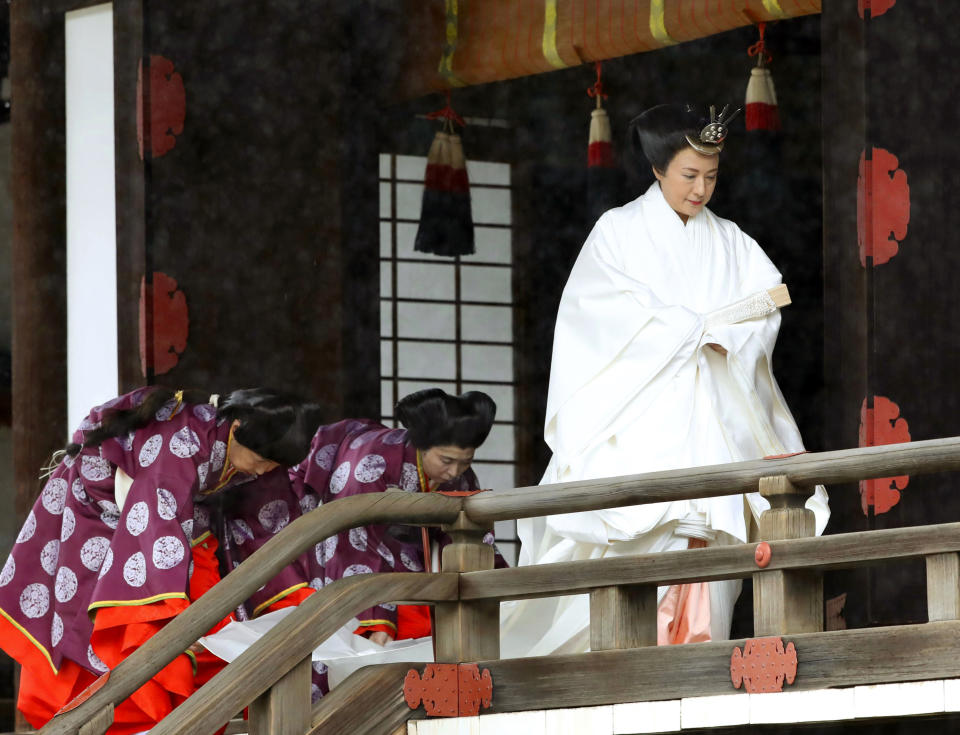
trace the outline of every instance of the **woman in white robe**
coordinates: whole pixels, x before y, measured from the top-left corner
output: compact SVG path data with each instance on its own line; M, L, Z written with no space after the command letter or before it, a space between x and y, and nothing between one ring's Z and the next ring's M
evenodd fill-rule
M663 104L644 113L631 123L658 180L637 200L605 213L596 223L573 268L562 297L556 325L544 438L554 453L540 484L554 483L742 461L803 449L801 437L770 370L781 316L767 291L782 282L778 271L757 244L734 223L716 216L706 207L715 186L725 126L691 125L688 110ZM757 519L768 503L756 493L523 519L518 524L520 566L636 554L749 541L749 512ZM502 634L503 656L577 652L589 649L589 597L582 595L504 604ZM682 591L691 620L676 619L679 588L659 588L660 643L727 639L740 580L695 585ZM818 535L830 515L825 491L820 486L806 505L815 512Z

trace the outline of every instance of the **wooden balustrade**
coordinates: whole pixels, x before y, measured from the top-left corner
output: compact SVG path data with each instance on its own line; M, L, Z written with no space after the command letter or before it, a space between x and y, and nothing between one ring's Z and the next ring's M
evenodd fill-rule
M543 707L630 700L650 675L615 685L602 674L626 666L615 679L631 679L627 671L656 671L666 684L648 689L646 698L716 692L718 671L701 680L697 672L730 654L731 641L672 647L656 647L656 586L754 576L757 635L778 634L804 641L814 671L828 671L803 681L835 684L894 680L895 669L854 648L865 641L881 645L901 633L922 648L918 657L911 654L899 681L960 673L955 656L936 654L929 672L920 665L923 652L930 653L936 635L956 635L960 613L960 523L812 538L811 517L802 506L812 484L851 482L862 478L960 469L960 437L575 483L498 491L463 498L389 493L344 498L298 519L120 665L103 688L76 709L52 720L41 732L47 735L98 735L110 723L112 704L125 698L221 618L311 545L346 528L385 522L444 526L454 539L443 555L443 573L363 576L342 580L315 594L153 730L153 735L211 732L251 702L251 733L317 733L339 719L328 709L340 703L365 701L350 683L380 680L375 674L358 672L309 714L309 652L359 610L381 601L435 602L437 661L484 660L498 683L527 681L528 704ZM492 550L482 543L483 532L496 520L758 491L770 498L772 509L760 521L760 531L772 550L769 566L758 570L752 544L748 544L492 571ZM930 620L939 622L889 631L822 632L820 573L827 569L919 556L926 556ZM498 661L498 608L500 600L591 593L591 654L510 661ZM863 668L843 676L815 657L833 649ZM579 674L559 684L545 674L572 665L598 678L598 686L585 686ZM515 693L497 696L494 711L522 708ZM664 669L682 667L689 682L680 687L676 671ZM395 714L396 695L389 695L389 706Z

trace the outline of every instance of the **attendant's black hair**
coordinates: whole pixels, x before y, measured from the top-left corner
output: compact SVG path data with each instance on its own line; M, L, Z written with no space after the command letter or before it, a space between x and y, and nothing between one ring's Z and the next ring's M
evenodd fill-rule
M284 466L295 466L308 454L313 435L323 419L319 407L294 395L265 388L235 390L219 397L217 416L228 421L240 421L233 435L237 442L264 458ZM137 407L105 412L99 427L86 432L83 444L70 443L65 450L68 455L75 456L84 447L97 446L109 438L119 436L142 427L155 420L156 414L164 405L175 399L177 391L166 386L158 386L149 392ZM212 395L207 391L188 389L183 391L182 401L186 404L208 404Z
M662 104L645 111L629 122L628 131L631 148L638 161L642 161L638 149L642 150L642 154L658 173L664 174L670 162L676 154L685 148L691 147L685 136L689 134L697 139L702 123L701 119L688 105Z
M424 451L436 446L453 446L476 449L483 444L491 429L496 413L496 404L489 395L478 391L471 391L459 396L450 395L438 388L419 391L406 396L399 401L396 407L396 416L407 429L411 444Z

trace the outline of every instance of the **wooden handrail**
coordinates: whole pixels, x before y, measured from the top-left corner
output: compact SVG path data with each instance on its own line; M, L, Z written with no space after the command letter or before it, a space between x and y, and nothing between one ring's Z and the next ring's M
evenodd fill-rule
M400 492L386 492L345 498L323 506L295 520L213 588L191 605L113 670L104 687L78 707L51 720L41 731L44 735L75 735L83 724L110 703L118 703L130 695L206 632L226 614L241 604L306 549L324 539L349 528L378 523L408 523L424 525L437 525L454 521L460 512L462 498Z
M393 733L409 719L412 712L404 698L402 686L398 686L410 668L421 668L423 663L389 663L360 669L354 672L333 690L323 697L313 708L312 727L305 735L324 735L328 733L341 733L353 735L382 735L386 733Z
M355 576L339 580L324 588L323 593L310 596L263 637L255 643L150 731L152 735L180 735L187 733L202 735L213 732L233 715L270 687L300 661L310 656L312 650L346 624L358 611L388 600L411 600L426 602L456 600L458 592L458 574L432 573L387 574Z
M494 521L610 508L649 503L731 495L756 491L760 478L783 474L796 486L807 486L854 482L865 478L921 474L960 469L960 436L941 439L798 455L777 459L767 459L543 486L526 487L482 493L466 498L463 508L475 523L488 524Z
M512 600L586 593L604 587L641 584L663 586L693 582L743 578L760 571L754 557L756 544L738 544L691 550L669 551L629 556L464 573L460 575L460 600ZM822 570L855 567L879 561L908 559L949 552L960 552L960 523L849 533L820 537L767 542L772 553L764 572L780 570Z
M852 482L863 478L926 473L960 469L960 437L793 456L581 482L493 491L463 498L393 492L347 497L326 505L296 520L113 670L105 686L79 707L51 721L41 732L45 735L74 735L82 725L109 704L121 702L229 612L235 608L310 546L345 529L380 523L435 525L452 523L463 509L476 524L490 524L494 521L677 500L737 494L756 490L761 478L781 474L796 486Z

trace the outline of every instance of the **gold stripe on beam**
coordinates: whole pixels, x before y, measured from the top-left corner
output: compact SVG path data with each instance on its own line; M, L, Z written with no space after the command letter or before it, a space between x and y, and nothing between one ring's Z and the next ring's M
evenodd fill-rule
M787 18L791 16L781 7L779 0L762 0L763 7L768 13L776 18Z
M544 15L544 22L542 44L543 54L546 60L555 68L565 68L568 66L560 56L557 47L557 29L558 17L557 0L545 0Z
M654 38L663 45L672 45L678 43L669 34L666 28L665 17L665 0L651 0L650 5L650 29Z
M445 35L442 54L438 71L441 76L452 86L458 87L467 86L453 73L453 59L458 41L458 0L445 0L446 15L445 20Z

